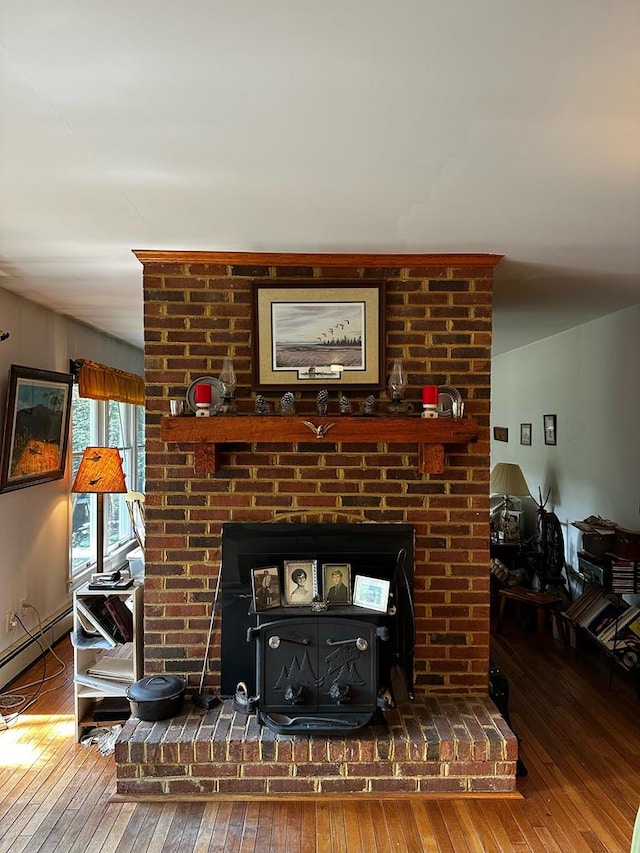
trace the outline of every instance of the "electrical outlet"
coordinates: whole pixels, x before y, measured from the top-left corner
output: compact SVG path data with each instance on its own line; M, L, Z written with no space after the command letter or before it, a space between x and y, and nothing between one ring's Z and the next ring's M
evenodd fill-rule
M6 633L10 633L13 629L17 627L18 622L16 614L14 610L8 610L6 614Z

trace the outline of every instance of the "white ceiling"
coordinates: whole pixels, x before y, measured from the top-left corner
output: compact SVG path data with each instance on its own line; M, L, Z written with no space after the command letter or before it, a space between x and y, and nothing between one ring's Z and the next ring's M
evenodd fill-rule
M186 249L337 252L494 252L506 255L496 272L494 355L640 301L640 3L636 0L329 0L314 4L300 0L0 0L0 285L138 345L142 344L141 268L131 249Z

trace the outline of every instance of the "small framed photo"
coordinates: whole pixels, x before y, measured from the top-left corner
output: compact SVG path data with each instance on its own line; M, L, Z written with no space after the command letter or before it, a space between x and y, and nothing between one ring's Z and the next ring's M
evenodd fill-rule
M284 560L284 606L302 606L311 604L318 588L317 577L317 560Z
M279 571L277 566L252 568L252 581L254 605L256 612L266 610L280 605L281 601L281 593Z
M387 612L390 584L389 580L356 575L355 579L353 599L353 604L357 606L381 612Z
M351 567L349 563L329 563L323 565L323 596L329 605L347 605L351 604Z
M544 432L544 441L545 445L557 445L557 418L555 414L546 414L543 416Z
M494 440L499 441L508 442L509 439L508 434L508 428L495 426L493 429L493 434Z
M520 444L530 446L532 442L532 423L520 423Z

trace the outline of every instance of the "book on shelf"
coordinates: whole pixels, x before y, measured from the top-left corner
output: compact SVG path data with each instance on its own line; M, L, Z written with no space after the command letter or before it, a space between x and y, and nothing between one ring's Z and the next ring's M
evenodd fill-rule
M76 598L76 612L78 621L87 633L99 634L109 643L110 647L115 647L119 642L89 605L89 600L81 597Z
M103 580L97 580L95 579L89 582L88 589L94 591L98 590L111 591L121 591L130 589L134 584L134 578L124 578L116 581L107 579Z
M92 717L95 722L107 722L127 719L131 714L131 710L129 700L125 697L108 696L103 698L98 701L92 713Z
M611 569L611 586L613 591L619 594L631 593L632 594L640 591L640 563L635 561L616 559L612 562Z
M107 632L115 639L117 643L123 643L127 642L112 614L107 604L107 597L103 596L96 596L83 599L91 611Z
M631 671L640 666L640 612L637 612L634 618L629 621L616 633L615 646L613 650L614 656L622 666Z
M102 678L91 675L86 671L78 671L75 676L75 682L79 685L87 687L100 692L123 697L130 682L126 683L106 678Z
M584 626L589 633L598 638L618 620L620 616L621 610L617 603L609 601L603 609L599 611L595 617Z
M565 612L567 617L574 623L578 623L586 611L595 605L596 601L601 601L604 597L604 593L601 586L594 584L590 584L578 598L573 602L569 606Z
M611 625L600 635L599 639L608 650L613 651L620 641L622 637L626 635L626 630L630 623L636 623L635 628L631 630L634 634L637 627L637 622L640 615L640 609L635 606L630 606L621 613L616 621Z
M128 658L122 658L106 655L102 655L95 663L88 667L87 674L94 677L103 678L114 681L124 682L128 684L132 683L133 679L133 661Z
M598 598L577 618L576 622L580 625L585 628L593 622L603 611L607 609L611 602L606 595L603 594Z
M133 614L124 601L118 595L110 595L105 598L104 604L117 626L125 642L131 642L133 639Z

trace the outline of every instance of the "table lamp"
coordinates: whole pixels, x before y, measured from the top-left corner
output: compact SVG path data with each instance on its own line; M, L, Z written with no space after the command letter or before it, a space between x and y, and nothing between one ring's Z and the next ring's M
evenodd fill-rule
M529 496L530 492L520 466L514 463L497 463L491 472L490 487L492 494L500 494L504 496L500 521L500 529L506 539L513 538L511 531L511 518L510 513L515 509L511 501L510 496L524 497Z
M104 545L104 494L113 493L126 493L127 489L120 454L117 448L97 447L86 447L71 490L74 493L95 493L97 497L97 557L96 570L99 574L103 572Z

